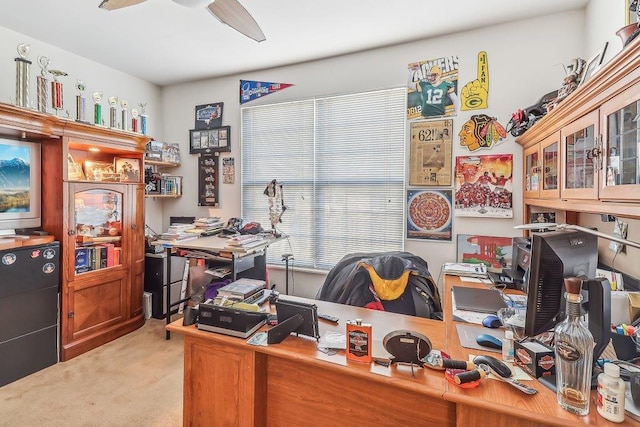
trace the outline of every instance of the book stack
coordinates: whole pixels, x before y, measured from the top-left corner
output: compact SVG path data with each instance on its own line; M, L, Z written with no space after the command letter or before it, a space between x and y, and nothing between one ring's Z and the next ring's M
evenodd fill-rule
M193 224L173 224L160 236L160 240L175 243L175 242L198 238L200 236L197 234L189 233L188 230L193 229Z
M256 235L240 235L227 239L226 243L225 250L233 252L242 252L267 244L268 240L260 236Z
M203 217L195 220L193 224L194 228L189 231L191 232L200 234L209 235L214 234L222 230L225 224L219 217Z
M218 289L218 296L227 298L239 301L243 301L266 287L266 282L262 280L245 278L241 278Z

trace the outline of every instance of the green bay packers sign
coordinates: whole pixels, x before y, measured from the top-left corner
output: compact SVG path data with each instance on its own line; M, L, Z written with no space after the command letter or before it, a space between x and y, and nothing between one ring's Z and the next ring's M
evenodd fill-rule
M457 102L458 84L458 56L449 56L423 61L408 63L407 98L407 119L431 118L435 117L452 116L456 114L455 106Z

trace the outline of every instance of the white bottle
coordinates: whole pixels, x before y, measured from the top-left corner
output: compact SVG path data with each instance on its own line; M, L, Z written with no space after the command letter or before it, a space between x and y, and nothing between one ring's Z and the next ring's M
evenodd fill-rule
M503 340L502 351L502 360L509 363L513 363L515 359L514 344L514 340L513 331L509 330L505 330L505 339Z
M619 423L624 421L625 417L625 411L624 407L625 401L625 386L624 382L620 377L620 370L619 366L612 363L605 363L604 368L604 373L598 374L597 395L597 411L601 416L610 421Z

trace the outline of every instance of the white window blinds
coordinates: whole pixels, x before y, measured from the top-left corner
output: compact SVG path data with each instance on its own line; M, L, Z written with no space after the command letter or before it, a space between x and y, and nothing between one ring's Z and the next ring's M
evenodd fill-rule
M288 237L288 241L270 246L268 263L281 263L281 253L288 252L294 255L296 266L329 270L346 254L357 252L380 252L404 249L404 194L405 88L399 88L365 93L327 97L288 103L242 108L242 218L248 221L258 221L266 228L270 228L267 196L262 194L269 182L275 179L283 185L283 200L287 208L277 229Z

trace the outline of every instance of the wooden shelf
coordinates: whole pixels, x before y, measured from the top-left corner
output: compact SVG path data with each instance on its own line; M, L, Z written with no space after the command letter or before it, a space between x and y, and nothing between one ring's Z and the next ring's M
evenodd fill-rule
M180 194L172 195L159 195L151 194L147 194L146 193L145 198L179 198L183 195Z
M144 161L145 165L151 165L163 167L178 167L182 164L178 163L161 161L155 160L145 159Z
M528 206L533 206L563 211L571 211L598 214L609 213L613 213L617 216L632 218L640 218L640 213L637 202L613 202L597 200L579 200L553 199L544 199L524 198L524 204Z

